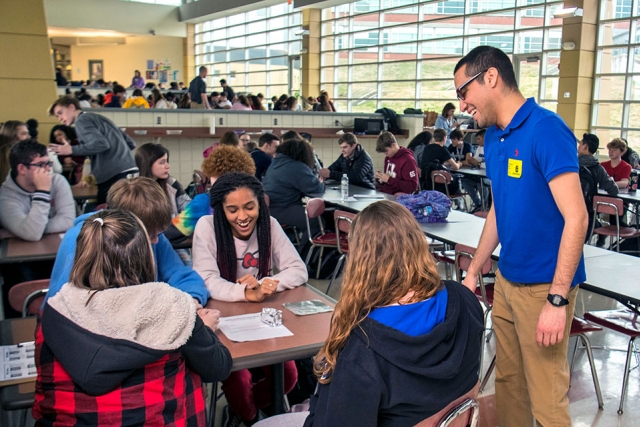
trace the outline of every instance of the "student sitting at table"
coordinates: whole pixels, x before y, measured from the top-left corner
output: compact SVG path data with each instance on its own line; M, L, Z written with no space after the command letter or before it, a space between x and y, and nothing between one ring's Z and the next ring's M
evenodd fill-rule
M431 172L435 170L441 170L444 168L454 171L459 169L461 165L453 159L451 154L445 146L445 142L447 135L445 129L436 129L431 144L424 148L421 167L422 173L422 188L426 190L432 190L433 186L431 178ZM459 184L457 180L449 184L449 190L451 194L459 192ZM443 184L436 184L435 189L444 193L446 191Z
M76 215L76 207L69 184L60 174L51 174L51 163L45 146L35 141L28 139L17 143L10 149L9 158L11 170L9 175L0 188L0 222L2 226L21 239L32 241L40 240L44 234L64 232L72 226Z
M256 168L255 176L262 181L263 178L276 155L276 151L281 142L279 137L271 133L263 133L259 139L258 148L254 150L248 150L255 164Z
M254 175L256 168L249 154L232 146L220 146L208 157L203 162L201 168L204 175L208 177L211 184L215 183L218 178L224 174L232 172L236 172ZM172 224L164 233L167 238L172 242L179 242L192 235L195 227L199 219L204 216L213 214L210 204L210 197L208 192L196 195L179 215L173 218Z
M450 136L451 144L448 148L448 150L451 154L453 159L457 162L461 164L461 166L465 166L469 165L468 160L473 157L473 149L470 143L464 141L464 135L461 130L456 129L450 132Z
M474 208L471 212L477 212L483 208L482 203L483 198L486 204L489 199L491 184L490 180L486 178L469 177L465 176L461 182L463 189L468 193L474 204ZM478 145L472 157L467 159L468 164L473 167L486 167L483 165L484 159L484 138L485 130L483 129L476 133L476 142ZM484 192L482 196L480 195L480 191Z
M220 176L210 189L210 198L213 215L201 217L196 226L193 244L193 267L203 278L212 298L221 301L242 301L259 302L269 298L272 294L299 286L308 280L307 269L297 252L276 220L270 216L265 200L265 193L261 183L252 175L237 173L230 173ZM270 405L270 367L265 367L260 370L264 378L256 382L252 379L252 374L247 370L234 371L222 385L229 405L230 419L237 417L248 427L259 419L258 409ZM297 380L297 373L294 361L285 362L285 393L290 393Z
M403 147L399 146L393 134L389 132L382 132L376 142L376 152L385 154L384 173L380 171L376 171L374 176L377 181L376 185L376 189L388 194L410 194L419 189L418 179L418 167L411 151Z
M51 131L49 144L77 146L78 144L77 136L74 128L64 125L55 125ZM83 168L86 157L84 156L58 156L58 159L62 165L72 168L72 172L69 176L69 181L72 186L82 181L83 175Z
M107 426L206 425L204 392L202 382L216 382L227 378L232 366L230 351L215 336L220 314L217 310L199 309L189 295L165 283L157 282L153 253L145 226L133 213L120 210L104 210L86 219L78 236L78 248L68 282L45 303L36 331L36 364L38 373L32 413L37 425L56 425L65 426L84 425Z
M169 159L169 150L160 144L152 143L148 143L140 146L136 151L135 157L136 163L140 171L140 176L148 177L155 180L164 189L172 207L172 216L174 217L184 210L191 200L184 190L180 183L173 177L169 175L170 168Z
M475 295L459 283L452 281L442 281L420 226L408 210L396 202L380 201L365 208L353 222L349 236L350 253L345 268L342 295L335 308L328 337L315 360L315 370L320 384L310 403L310 414L305 423L305 427L342 426L412 426L439 412L453 401L474 389L478 383L479 357L483 328L483 313ZM400 252L388 248L404 248Z
M425 147L431 142L433 136L430 131L423 131L414 137L409 144L407 148L412 151L417 165L420 166L423 152ZM421 177L421 171L418 167L419 175Z
M370 156L358 142L357 137L352 133L345 133L339 137L338 142L341 152L341 154L336 161L327 168L320 169L319 174L323 179L332 179L338 181L342 178L343 174L347 174L350 184L371 189L375 189L374 171L372 160Z
M602 163L602 165L607 172L614 180L616 184L619 188L627 188L629 184L630 175L632 168L630 164L621 159L623 151L627 148L626 143L620 138L615 138L607 144L608 154L611 160Z
M165 282L178 289L191 295L202 307L206 304L209 294L200 276L190 268L184 265L166 237L162 234L171 223L171 207L165 192L153 179L142 177L118 181L109 191L106 206L110 209L119 209L131 212L137 216L144 224L151 241L158 281ZM67 231L59 247L51 277L47 299L55 295L69 279L69 275L72 269L76 252L76 240L84 223L92 214L88 213L77 218L74 227Z
M315 193L325 193L325 187L321 179L315 176L312 170L315 164L315 159L311 145L304 140L295 138L284 141L283 135L283 143L279 145L276 151L276 155L263 180L264 188L270 199L270 214L282 224L294 226L304 234L302 241L305 242L309 239L306 235L307 223L302 198ZM319 224L315 221L311 221L311 231L314 236L320 231Z

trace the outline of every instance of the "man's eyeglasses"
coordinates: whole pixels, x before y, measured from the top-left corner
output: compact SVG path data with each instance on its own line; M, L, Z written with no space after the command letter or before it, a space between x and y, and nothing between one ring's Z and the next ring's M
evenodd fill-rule
M23 163L23 165L28 166L26 167L32 166L40 168L45 168L49 167L50 169L53 165L53 163L52 161L47 161L49 162L28 163Z
M472 83L477 78L488 70L489 69L487 69L478 73L472 77L456 89L457 100L464 101L466 96L466 91L462 93L462 90Z

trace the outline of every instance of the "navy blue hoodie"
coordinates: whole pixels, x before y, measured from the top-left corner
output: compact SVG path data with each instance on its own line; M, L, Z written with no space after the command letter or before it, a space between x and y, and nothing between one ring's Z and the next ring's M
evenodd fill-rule
M319 386L311 401L310 414L305 423L305 427L344 426L361 426L398 427L412 426L440 411L451 402L471 390L478 383L479 359L483 326L483 313L476 296L461 284L451 281L444 281L448 296L445 320L435 326L431 332L417 336L411 336L376 321L369 317L358 327L353 330L345 346L339 353L336 366L329 384Z

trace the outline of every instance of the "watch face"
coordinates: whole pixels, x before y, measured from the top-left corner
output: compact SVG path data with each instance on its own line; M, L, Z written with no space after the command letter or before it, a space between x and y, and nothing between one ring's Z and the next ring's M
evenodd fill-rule
M562 301L561 302L561 297L558 295L554 295L552 304L557 305L559 305Z

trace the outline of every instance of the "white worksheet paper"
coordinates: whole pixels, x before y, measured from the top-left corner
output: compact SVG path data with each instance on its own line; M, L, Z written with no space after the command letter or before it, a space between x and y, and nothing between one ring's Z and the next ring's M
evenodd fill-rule
M0 346L0 381L33 377L37 376L36 366L34 357L35 353L35 346L34 342L28 342L15 345Z
M232 341L236 342L255 341L280 337L291 336L294 334L283 325L275 327L266 324L261 321L261 313L247 314L220 318L219 329Z
M334 198L336 199L327 198L329 199L325 199L325 201L332 202L342 202L343 200L339 198ZM351 196L349 196L346 201L347 202L354 202L358 201L355 197Z

